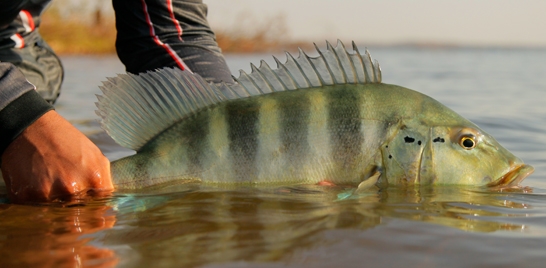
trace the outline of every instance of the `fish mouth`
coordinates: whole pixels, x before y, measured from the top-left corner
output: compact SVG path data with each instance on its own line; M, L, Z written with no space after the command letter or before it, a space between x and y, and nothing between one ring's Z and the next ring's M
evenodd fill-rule
M534 172L534 168L532 166L524 164L520 164L512 168L504 175L498 179L487 184L486 186L491 187L503 186L501 187L509 186L515 186L517 185L528 176Z

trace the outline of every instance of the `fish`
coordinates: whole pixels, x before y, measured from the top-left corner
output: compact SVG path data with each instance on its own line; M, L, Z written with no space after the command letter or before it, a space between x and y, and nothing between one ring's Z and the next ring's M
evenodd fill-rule
M313 184L354 186L360 188L421 185L463 185L493 187L507 187L516 186L535 170L502 146L491 136L476 125L434 99L411 89L382 82L381 67L367 50L362 55L353 41L353 52L349 52L339 39L335 47L328 42L325 51L315 46L318 56L310 57L301 48L297 58L288 53L286 63L281 63L276 57L277 68L273 69L263 59L258 67L251 64L252 73L241 72L235 83L209 84L197 74L175 68L166 68L139 74L122 74L104 81L96 105L102 128L121 146L134 150L136 154L111 162L111 171L116 190L130 190L147 189L167 185L192 183L222 186L251 186Z

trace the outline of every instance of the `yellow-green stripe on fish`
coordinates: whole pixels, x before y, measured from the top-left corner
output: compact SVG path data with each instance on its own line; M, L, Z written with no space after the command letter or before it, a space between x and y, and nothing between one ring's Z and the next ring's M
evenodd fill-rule
M138 152L134 155L112 162L111 169L116 189L136 189L173 183L196 182L207 184L285 185L327 182L336 184L369 185L379 184L404 185L418 184L510 186L516 185L533 171L533 167L525 164L477 126L428 96L403 87L381 83L381 71L377 62L373 62L368 52L361 56L353 43L354 53L349 53L339 41L336 48L327 43L327 50L319 52L319 57L310 57L301 51L297 59L288 54L287 63L277 61L278 69L271 69L263 60L259 68L253 65L251 74L242 73L235 84L207 84L201 77L188 71L167 68L139 75L128 74L108 79L101 88L104 94L97 104L103 127L117 143Z

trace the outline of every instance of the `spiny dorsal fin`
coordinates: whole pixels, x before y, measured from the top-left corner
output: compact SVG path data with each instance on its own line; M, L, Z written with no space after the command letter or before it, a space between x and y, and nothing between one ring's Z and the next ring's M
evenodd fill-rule
M101 124L103 128L118 144L127 148L138 150L160 132L196 111L200 109L223 101L226 97L216 86L208 84L203 78L190 72L172 68L165 68L155 72L143 73L139 75L127 74L122 74L103 82L103 86L100 86L104 96L98 96L97 113L102 119Z
M252 72L248 74L242 71L239 77L234 79L239 83L229 86L233 91L242 92L242 97L264 94L271 92L291 90L339 84L374 83L381 83L381 73L379 63L373 61L368 51L363 55L359 54L357 46L353 43L354 54L347 52L342 42L338 40L337 46L335 48L327 41L327 51L320 51L315 45L316 49L320 55L317 57L310 57L299 48L299 55L296 59L289 53L287 53L287 61L283 64L276 58L274 58L277 64L277 69L271 69L263 60L258 68L252 65Z
M265 61L261 61L259 68L251 64L252 72L248 74L242 71L235 84L209 84L197 74L173 68L166 68L138 75L122 74L103 82L101 89L104 95L98 96L97 113L102 119L101 126L120 145L137 151L149 141L164 130L199 110L227 100L242 98L274 92L318 87L327 85L381 83L381 71L377 61L373 62L368 50L362 56L353 41L354 54L347 52L343 44L338 40L337 47L333 47L327 41L327 50L321 51L317 48L319 56L311 58L300 49L297 59L287 52L287 60L284 64L275 58L277 69L272 69Z

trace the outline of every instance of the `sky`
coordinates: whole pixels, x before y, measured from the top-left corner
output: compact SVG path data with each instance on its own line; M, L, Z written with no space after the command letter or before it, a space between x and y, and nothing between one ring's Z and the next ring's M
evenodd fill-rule
M265 23L276 23L286 29L286 36L293 40L320 42L326 39L331 40L355 41L361 44L371 45L378 44L405 44L409 43L484 46L515 46L546 47L546 0L412 0L247 0L203 0L209 7L208 19L213 29L244 31Z

